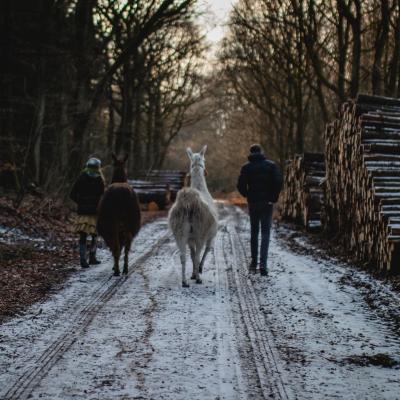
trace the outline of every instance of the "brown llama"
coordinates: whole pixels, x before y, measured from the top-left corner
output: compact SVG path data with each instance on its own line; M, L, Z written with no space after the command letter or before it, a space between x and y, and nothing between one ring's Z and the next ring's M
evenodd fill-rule
M125 164L127 160L128 156L123 159L118 159L113 152L113 173L112 182L106 190L99 204L97 227L98 232L103 238L113 254L114 262L114 276L120 276L119 260L123 247L125 251L123 274L128 274L128 257L132 241L139 231L141 224L141 219L139 203L136 195L133 189L127 182L127 176Z

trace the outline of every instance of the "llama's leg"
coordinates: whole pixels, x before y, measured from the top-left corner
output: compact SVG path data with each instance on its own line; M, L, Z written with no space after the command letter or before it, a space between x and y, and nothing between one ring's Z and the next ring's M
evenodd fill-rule
M203 273L203 269L204 263L209 252L213 246L213 242L212 240L208 240L206 244L205 250L201 259L201 261L199 267L199 273L201 274Z
M202 281L199 275L200 256L201 254L202 246L196 244L196 249L194 267L194 271L197 285L202 283Z
M193 268L192 273L191 279L193 280L196 279L195 272L195 260L196 248L194 244L190 244L190 252L192 263Z
M199 273L202 274L203 272L203 267L206 257L209 252L211 248L211 247L208 246L210 245L207 245L202 256L199 267Z
M185 242L180 242L182 243L178 243L178 247L180 252L180 258L182 270L182 287L189 287L189 285L186 278L186 246Z
M124 261L123 274L126 275L128 274L128 270L129 252L130 250L128 246L125 246Z
M116 243L113 251L114 263L113 272L114 270L114 276L120 276L119 261L120 256L121 252L120 244L118 243Z
M128 274L128 268L129 254L131 246L132 240L132 236L130 235L127 236L125 243L125 248L124 261L123 274Z

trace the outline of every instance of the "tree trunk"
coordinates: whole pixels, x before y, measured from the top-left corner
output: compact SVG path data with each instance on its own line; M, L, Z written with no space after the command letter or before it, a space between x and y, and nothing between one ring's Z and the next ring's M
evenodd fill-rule
M91 72L93 49L94 32L93 19L93 11L97 1L95 0L78 0L75 10L75 47L74 52L76 75L76 80L73 107L75 114L75 118L73 134L73 147L71 153L71 163L73 175L81 166L83 156L82 151L84 139L84 135L88 121L86 118L90 105L91 88L90 80L92 75Z
M122 100L122 107L121 120L119 128L117 132L115 149L117 153L125 152L125 153L129 152L129 144L131 133L132 135L133 115L134 110L133 107L133 86L131 62L128 59L123 68Z
M41 152L42 140L43 126L46 108L46 101L44 92L40 92L38 99L35 128L34 139L33 154L35 171L34 178L36 183L40 185L41 177Z
M362 48L361 39L361 5L360 0L354 0L356 8L356 13L355 17L351 21L353 37L352 60L351 78L350 87L350 96L354 99L357 95L359 90L360 74L361 52Z
M152 149L154 164L158 167L161 163L161 143L163 135L163 117L161 107L161 95L158 88L157 93L155 97L154 128L153 146Z
M394 38L394 42L389 70L389 77L388 84L386 90L386 95L391 96L396 95L396 91L398 98L399 94L396 90L396 86L400 90L400 43L400 0L397 0L397 14L396 19L394 23L394 30L393 34Z
M374 49L375 49L374 60L372 68L372 90L373 94L377 95L382 93L382 77L381 75L382 59L384 52L385 45L387 41L389 32L389 25L390 21L389 8L388 0L381 0L381 19L377 31Z

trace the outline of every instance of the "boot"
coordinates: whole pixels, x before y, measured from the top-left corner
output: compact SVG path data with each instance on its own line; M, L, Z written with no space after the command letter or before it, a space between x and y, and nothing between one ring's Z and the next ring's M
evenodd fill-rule
M86 259L86 243L80 243L79 246L80 260L80 264L82 268L89 268L89 265Z
M89 255L89 264L92 265L97 265L101 263L101 261L99 261L96 257L96 253L91 251Z
M93 234L90 248L89 259L89 264L93 265L97 265L101 263L96 257L97 243L97 236Z
M268 276L268 271L266 267L267 266L260 266L260 275L263 276Z
M256 269L257 263L253 261L251 261L248 268L249 269L249 273L251 274L255 274L256 273Z

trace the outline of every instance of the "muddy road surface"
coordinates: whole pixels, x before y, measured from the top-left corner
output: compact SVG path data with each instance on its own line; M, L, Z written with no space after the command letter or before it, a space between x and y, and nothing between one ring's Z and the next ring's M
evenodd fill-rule
M63 288L44 303L36 304L27 313L0 326L0 399L162 399L169 400L200 399L400 399L400 347L399 332L400 298L388 286L349 266L327 258L297 233L286 227L275 227L270 249L269 277L249 276L247 272L249 227L246 215L234 206L219 204L220 226L214 249L206 263L202 285L192 284L187 290L181 287L179 255L164 218L145 226L136 239L132 250L129 276L116 278L111 276L112 261L107 251L102 251L103 263L74 275Z

